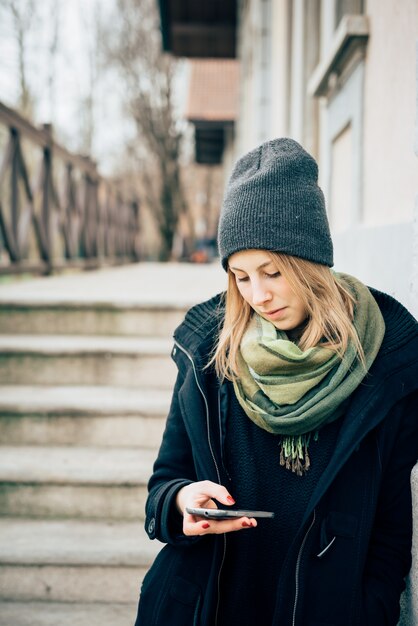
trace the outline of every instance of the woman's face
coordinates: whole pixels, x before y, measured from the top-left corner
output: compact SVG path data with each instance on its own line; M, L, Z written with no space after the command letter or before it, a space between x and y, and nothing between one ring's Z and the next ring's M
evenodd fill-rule
M286 331L295 329L305 321L307 314L301 299L296 295L285 278L277 270L267 251L253 249L236 252L229 259L228 264L235 277L238 288L245 301L260 315L274 324L277 329Z

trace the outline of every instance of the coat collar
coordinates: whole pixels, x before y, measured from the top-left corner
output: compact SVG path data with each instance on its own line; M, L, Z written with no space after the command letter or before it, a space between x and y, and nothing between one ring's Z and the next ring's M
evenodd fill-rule
M191 308L187 313L184 320L176 329L174 333L174 340L180 344L193 358L196 364L202 367L206 364L214 346L223 321L225 308L224 303L225 293L220 293L210 299Z

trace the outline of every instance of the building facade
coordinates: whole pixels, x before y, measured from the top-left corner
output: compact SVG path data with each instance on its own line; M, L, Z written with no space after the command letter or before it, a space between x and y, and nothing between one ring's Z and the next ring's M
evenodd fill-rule
M325 194L335 244L336 268L355 274L367 282L394 295L418 316L418 236L417 217L418 171L416 50L418 37L418 3L414 0L262 0L242 0L238 6L237 35L237 56L241 63L240 110L236 125L234 143L227 152L236 158L261 142L277 136L290 136L299 141L319 160L320 182Z

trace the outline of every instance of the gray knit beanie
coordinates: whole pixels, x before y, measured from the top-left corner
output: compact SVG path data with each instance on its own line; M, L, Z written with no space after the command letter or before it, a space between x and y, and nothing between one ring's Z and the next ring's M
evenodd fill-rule
M234 168L225 192L218 230L218 245L223 267L226 271L228 258L237 251L248 249L262 249L280 252L329 266L333 266L333 247L325 207L324 195L318 185L318 167L316 161L294 140L287 138L281 138L266 142L239 159Z

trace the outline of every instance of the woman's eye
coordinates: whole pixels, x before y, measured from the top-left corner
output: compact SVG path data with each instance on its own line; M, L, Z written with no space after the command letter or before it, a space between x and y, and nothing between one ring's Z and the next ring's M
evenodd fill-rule
M248 277L244 277L240 278L241 277L236 277L236 281L239 282L244 282L248 281Z
M280 272L276 272L271 274L265 273L266 277L271 278L275 278L280 276Z

